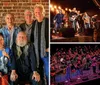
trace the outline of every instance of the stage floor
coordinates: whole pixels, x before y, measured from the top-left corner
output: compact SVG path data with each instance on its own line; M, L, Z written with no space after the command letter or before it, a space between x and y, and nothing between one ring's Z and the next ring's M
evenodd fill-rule
M80 36L68 37L64 37L54 36L53 34L51 41L52 42L93 42L93 37L91 36L86 36L84 35L82 36L78 35Z

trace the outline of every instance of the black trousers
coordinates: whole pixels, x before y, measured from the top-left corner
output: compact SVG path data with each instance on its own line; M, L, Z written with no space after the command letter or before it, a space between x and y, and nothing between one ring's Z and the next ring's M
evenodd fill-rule
M45 84L44 71L44 67L43 69L44 65L43 61L40 56L39 61L38 73L40 74L40 78L41 80L39 85L47 85Z

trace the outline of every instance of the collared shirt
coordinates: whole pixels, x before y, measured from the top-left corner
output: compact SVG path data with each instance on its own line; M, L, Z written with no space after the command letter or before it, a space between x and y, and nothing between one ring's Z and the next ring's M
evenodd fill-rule
M8 28L8 26L4 26L4 27L0 29L0 32L3 34L4 38L5 46L11 48L13 43L15 42L17 35L20 30L20 28L16 26L14 26L13 30L9 31Z
M28 38L28 42L30 42L30 38L31 34L32 24L29 25L25 24L25 29L26 27L25 33L27 34Z
M25 22L23 23L19 26L21 29L23 31L27 34L28 38L28 42L31 42L30 38L31 34L32 26L34 25L31 24L29 25Z
M13 43L13 39L14 29L13 29L9 31L8 30L10 37L10 48L11 48Z

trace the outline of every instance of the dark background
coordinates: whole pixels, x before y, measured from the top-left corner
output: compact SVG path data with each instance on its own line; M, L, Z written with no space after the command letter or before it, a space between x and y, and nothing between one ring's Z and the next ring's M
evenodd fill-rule
M96 3L93 2L93 0L51 0L51 4L53 4L59 6L60 5L64 10L66 7L71 9L75 7L76 7L76 9L81 11L81 13L86 12L91 16L96 15L94 14L98 14L98 19L100 19L100 8L94 4ZM52 20L55 14L54 15L51 11L51 23L52 21ZM98 0L99 1L100 3L100 0Z
M95 5L96 4L92 1L94 0L51 0L51 4L55 4L59 6L59 5L63 8L67 8L65 7L71 8L71 9L75 7L82 12L88 11L89 12L94 12L91 14L95 13L99 13L100 11L99 7ZM99 1L100 1L100 0L97 0Z

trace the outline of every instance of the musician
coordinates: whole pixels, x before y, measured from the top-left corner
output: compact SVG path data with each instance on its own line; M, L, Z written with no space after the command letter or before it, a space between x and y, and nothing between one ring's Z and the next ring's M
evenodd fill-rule
M91 18L91 22L92 28L97 28L97 16L99 15L93 15Z
M76 32L77 32L76 24L77 12L76 8L73 8L71 12L69 14L69 19L72 25L72 29L73 27Z
M62 10L59 10L59 13L55 15L53 20L54 20L56 30L60 30L60 28L62 28L63 21L64 13L63 15Z
M76 20L78 23L80 29L78 30L80 34L81 33L84 32L84 22L82 18L83 14L81 13L79 12L81 11L77 11L78 16L77 16Z
M90 16L86 13L88 12L84 12L82 19L83 19L84 23L84 25L85 29L90 28Z

